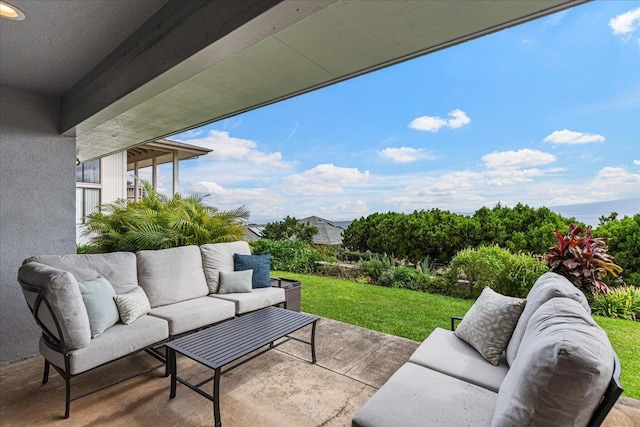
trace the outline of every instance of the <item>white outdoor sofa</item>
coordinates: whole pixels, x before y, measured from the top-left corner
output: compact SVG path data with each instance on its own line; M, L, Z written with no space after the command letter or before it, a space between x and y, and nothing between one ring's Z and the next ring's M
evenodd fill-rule
M527 297L524 308L515 320L515 329L507 330L506 350L495 353L497 365L490 363L473 347L453 333L455 318L452 318L452 332L437 327L410 357L352 418L353 427L483 426L502 427L537 426L552 427L569 426L576 427L600 425L622 392L619 361L605 333L593 320L584 294L563 277L554 273L546 273L538 279ZM466 316L477 317L473 321L483 325L477 329L474 342L480 342L486 332L498 328L501 318L476 316L482 295Z
M38 348L45 359L43 385L47 383L50 364L66 381L66 399L65 418L69 418L70 402L82 396L71 397L71 378L75 376L134 353L145 351L163 363L133 376L139 375L167 365L163 343L179 335L217 323L241 314L273 305L286 306L284 289L269 286L240 293L219 294L220 276L234 271L234 254L251 255L247 241L234 242L180 247L168 249L98 254L42 255L26 259L18 272L18 279L29 307L42 332ZM119 321L96 336L94 319L90 319L80 288L93 281L106 279L113 288L112 294L122 299L127 310L148 312L127 325ZM146 310L136 305L140 302L141 287L148 300ZM98 301L98 312L109 304ZM108 385L113 385L133 377L132 376Z

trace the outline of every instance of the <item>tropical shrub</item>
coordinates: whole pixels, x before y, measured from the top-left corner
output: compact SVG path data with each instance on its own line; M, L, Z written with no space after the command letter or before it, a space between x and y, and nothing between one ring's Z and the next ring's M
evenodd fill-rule
M607 238L608 252L624 270L620 275L623 281L628 285L640 286L640 213L636 214L631 217L626 216L619 220L615 212L608 217L601 218L601 223L597 228L593 230L593 236Z
M378 256L369 260L360 262L359 265L360 274L368 278L370 283L376 283L383 273L391 268L395 267L395 261L389 257L383 256Z
M591 306L593 314L607 317L624 319L629 320L640 321L640 288L629 286L614 288L607 294L599 293L594 296Z
M520 253L514 254L507 250L496 246L484 246L476 249L470 248L458 252L451 262L450 267L445 276L453 287L458 280L468 280L471 285L465 293L463 288L456 290L457 296L462 296L475 299L486 285L495 291L505 295L524 298L539 276L548 270L543 261L530 255Z
M253 254L271 254L271 269L275 270L299 273L311 273L318 271L318 262L327 259L318 252L313 249L308 243L301 241L261 239L250 243Z
M120 200L114 203L101 206L101 209L88 215L84 235L90 239L89 246L81 249L90 252L136 251L140 250L169 248L180 246L233 241L242 239L244 231L239 219L247 219L250 213L244 206L231 211L220 211L214 207L206 206L203 202L208 195L193 195L185 197L179 194L170 197L157 193L147 182L143 182L147 196L137 202L129 203L125 200Z
M376 284L387 287L396 288L402 288L414 290L426 290L428 282L428 277L423 274L415 268L404 266L394 266L384 271L379 277Z
M558 245L549 249L545 259L552 271L564 276L577 287L593 295L598 292L609 293L610 287L601 280L609 274L615 277L622 271L621 267L615 264L613 257L607 253L607 246L604 238L592 238L591 227L587 228L585 235L581 237L582 227L570 224L568 233L565 235L555 231Z

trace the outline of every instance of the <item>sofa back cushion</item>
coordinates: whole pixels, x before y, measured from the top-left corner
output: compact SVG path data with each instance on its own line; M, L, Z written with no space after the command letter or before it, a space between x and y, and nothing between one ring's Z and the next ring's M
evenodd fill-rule
M582 306L586 313L590 314L590 308L585 295L564 277L558 274L549 272L542 275L536 282L527 296L525 307L515 328L506 350L507 363L511 366L515 362L519 347L525 333L529 320L538 308L551 299L557 297L564 297L572 299L578 302Z
M136 262L136 258L135 254L128 252L113 252L102 254L79 254L57 255L42 255L29 258L24 262L36 262L48 265L58 269L70 272L78 281L91 281L101 276L107 279L114 288L115 294L125 294L136 288L138 284Z
M202 260L198 246L184 246L158 250L146 250L137 252L138 283L144 290L149 300L151 307L161 306L208 295L208 289L202 265Z
M614 354L606 334L576 300L559 297L547 301L531 316L516 359L500 387L492 426L531 426L536 425L552 427L559 426L585 426L599 403L613 374Z
M89 320L86 308L82 298L78 283L71 273L43 264L35 262L28 262L20 267L18 271L18 278L27 285L42 289L44 294L51 306L52 314L44 303L40 305L36 316L56 339L63 338L66 349L71 350L87 346L91 339L91 333ZM33 311L37 294L23 290L24 296ZM57 320L61 330L62 338L59 334L54 322L54 315Z
M212 294L218 293L219 285L219 271L234 272L234 254L251 255L249 244L245 241L232 242L209 244L202 245L200 248L202 256L202 261L209 291Z

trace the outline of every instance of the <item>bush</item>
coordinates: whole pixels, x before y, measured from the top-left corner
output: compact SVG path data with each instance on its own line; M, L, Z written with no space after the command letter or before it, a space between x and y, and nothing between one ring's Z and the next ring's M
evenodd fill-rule
M378 256L367 261L363 261L359 263L359 269L361 274L369 278L370 283L376 283L384 272L394 267L395 263L392 259L385 256Z
M464 289L454 291L469 298L477 298L484 287L488 286L495 291L505 295L524 298L539 276L549 270L543 261L526 254L513 254L507 250L496 246L487 246L474 249L466 249L459 252L452 260L450 269L445 273L445 277L453 284L462 279L468 280L472 285L465 294Z
M640 288L629 286L622 286L624 287L614 288L607 294L599 293L595 295L592 304L592 311L594 315L598 315L606 317L617 318L636 321L640 320Z
M416 269L414 268L403 266L398 266L396 267L392 267L384 271L380 276L377 282L377 285L394 288L401 288L415 290L426 290L428 283L428 277Z
M271 254L271 270L277 270L298 273L309 273L316 272L318 268L318 262L324 260L324 257L316 251L306 242L298 241L260 239L260 240L251 243L253 253L257 255L264 254Z

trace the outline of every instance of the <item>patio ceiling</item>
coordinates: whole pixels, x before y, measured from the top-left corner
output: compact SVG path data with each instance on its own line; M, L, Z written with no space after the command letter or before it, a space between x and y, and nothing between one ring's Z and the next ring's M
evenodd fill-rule
M472 1L357 1L335 0L285 1L275 0L215 1L193 0L188 2L159 0L122 2L115 0L56 2L9 0L26 14L25 21L3 21L0 30L0 83L51 94L61 98L61 133L76 137L77 155L83 161L119 151L319 88L346 79L444 48L583 3L588 0Z

